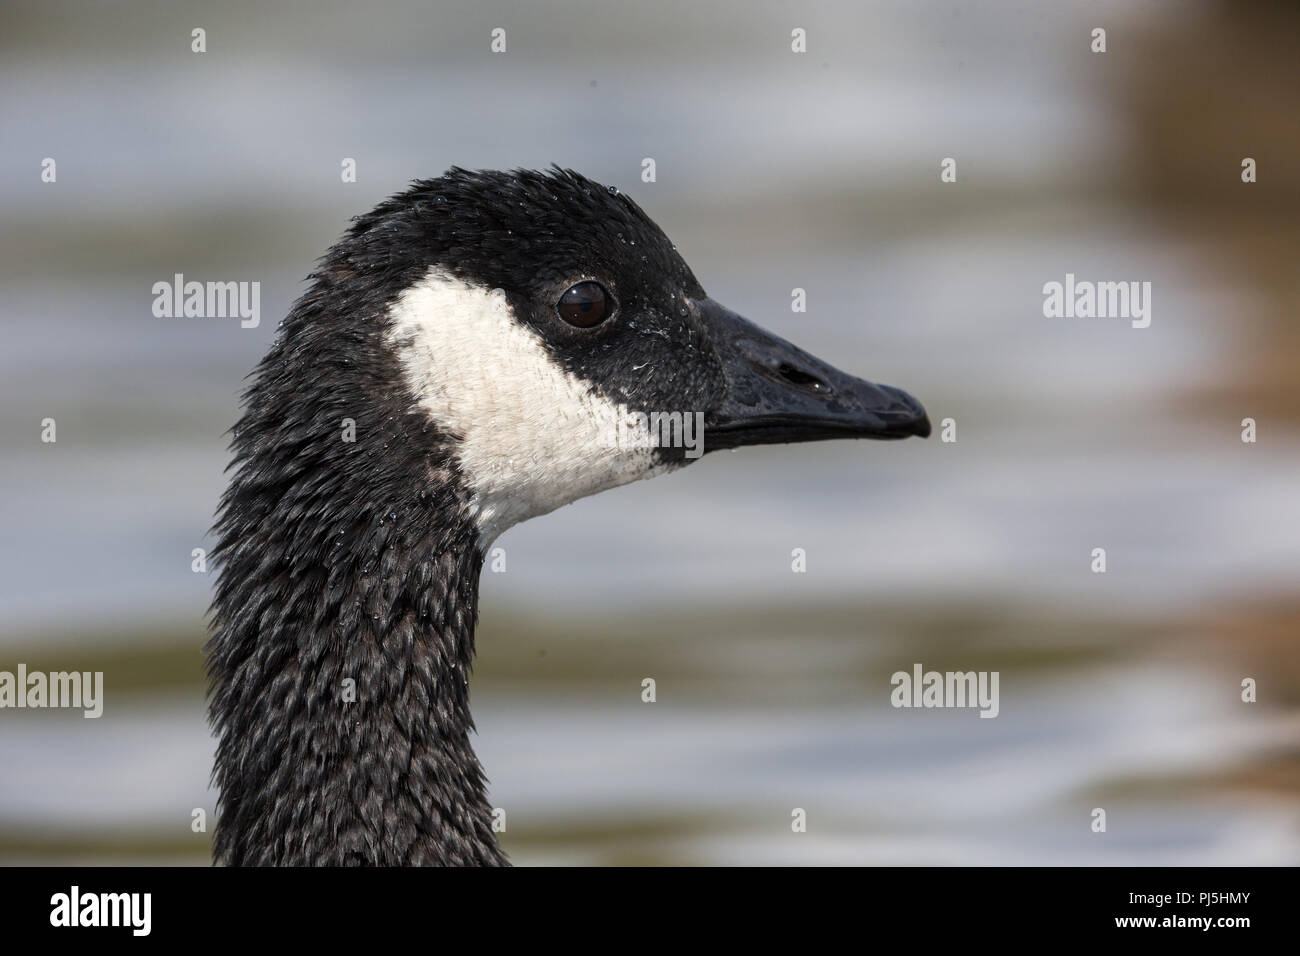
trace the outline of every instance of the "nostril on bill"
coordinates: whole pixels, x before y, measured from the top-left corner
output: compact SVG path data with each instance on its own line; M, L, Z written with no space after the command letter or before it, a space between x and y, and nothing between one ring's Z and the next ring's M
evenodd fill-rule
M776 371L786 381L796 386L816 390L824 390L828 387L823 381L815 376L793 366L787 363L781 363Z

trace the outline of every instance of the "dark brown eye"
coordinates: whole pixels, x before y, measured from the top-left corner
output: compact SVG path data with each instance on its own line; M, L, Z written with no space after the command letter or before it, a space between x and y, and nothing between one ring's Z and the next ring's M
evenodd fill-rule
M580 328L591 328L605 320L614 311L614 302L602 285L594 281L584 281L574 285L565 292L557 303L557 311L561 318L570 325Z

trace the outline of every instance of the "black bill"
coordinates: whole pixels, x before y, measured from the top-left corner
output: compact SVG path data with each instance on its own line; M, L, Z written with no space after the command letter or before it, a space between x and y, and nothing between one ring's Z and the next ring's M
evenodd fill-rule
M901 439L912 436L928 437L931 425L922 404L904 390L855 378L757 326L708 298L696 304L709 327L712 340L723 362L728 387L719 405L705 413L705 452L756 444L803 442L843 438Z

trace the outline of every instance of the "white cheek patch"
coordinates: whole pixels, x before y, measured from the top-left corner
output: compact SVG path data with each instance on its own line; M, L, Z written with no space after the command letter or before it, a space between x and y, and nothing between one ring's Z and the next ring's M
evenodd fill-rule
M432 268L425 278L401 294L391 308L388 342L400 359L407 382L422 409L442 429L461 438L455 454L471 490L473 514L484 546L512 525L588 495L668 470L654 454L649 429L629 427L630 409L599 394L556 363L533 330L516 320L501 290L488 290Z

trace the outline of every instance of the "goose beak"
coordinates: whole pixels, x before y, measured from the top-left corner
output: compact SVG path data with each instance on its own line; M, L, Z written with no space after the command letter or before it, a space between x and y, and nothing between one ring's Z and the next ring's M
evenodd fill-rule
M855 378L757 326L708 298L697 303L699 313L706 323L724 369L726 388L719 404L705 414L704 451L759 444L802 442L843 438L901 439L912 436L929 437L931 425L922 404L904 390Z

